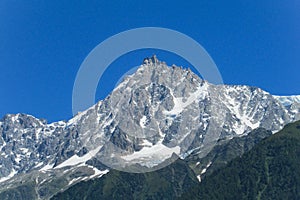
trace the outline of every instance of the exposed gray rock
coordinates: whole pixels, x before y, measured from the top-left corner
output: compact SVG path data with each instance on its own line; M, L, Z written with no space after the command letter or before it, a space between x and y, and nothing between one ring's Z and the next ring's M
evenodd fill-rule
M237 136L242 136L259 127L274 131L281 129L285 124L300 119L299 103L294 103L289 106L284 105L276 98L270 94L258 88L246 86L222 85L213 85L201 79L191 71L174 66L168 67L164 62L160 62L156 57L144 59L144 64L132 75L125 78L117 88L106 98L85 111L76 115L67 122L63 121L47 124L45 120L37 119L33 116L22 114L14 114L6 115L0 122L0 188L14 187L11 181L9 187L7 179L17 174L34 173L41 171L51 173L67 165L75 168L81 165L89 165L104 166L126 170L129 165L141 165L143 170L148 167L157 166L175 153L184 158L192 152L197 152L201 158L208 153L219 139L230 139ZM90 174L86 178L93 178Z

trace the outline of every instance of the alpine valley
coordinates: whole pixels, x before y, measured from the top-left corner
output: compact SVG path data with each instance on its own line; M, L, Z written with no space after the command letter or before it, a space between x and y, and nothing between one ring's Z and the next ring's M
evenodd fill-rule
M174 199L178 198L225 199L231 198L234 194L241 195L239 199L267 199L275 180L284 182L285 177L276 178L276 169L272 169L271 160L277 161L276 152L277 147L290 155L296 155L292 158L287 158L286 163L295 163L291 159L298 159L295 152L289 146L281 147L290 143L299 147L299 122L286 126L300 119L300 96L274 96L259 88L240 85L215 85L203 80L191 71L174 65L170 67L154 57L144 59L143 63L134 74L128 76L103 100L67 121L60 121L48 124L46 120L40 119L24 114L7 114L0 121L0 199L152 199ZM285 192L286 197L299 197L300 189L295 187L292 191ZM300 177L299 167L286 176ZM250 174L247 165L259 170L259 174ZM214 185L219 186L217 191L225 195L214 195ZM258 184L253 190L247 178ZM228 190L220 189L220 184L226 185ZM229 174L230 170L235 172L233 179ZM232 194L230 186L237 188ZM260 152L260 148L262 152L261 157L254 152ZM246 177L240 177L243 172ZM284 157L279 152L278 156Z

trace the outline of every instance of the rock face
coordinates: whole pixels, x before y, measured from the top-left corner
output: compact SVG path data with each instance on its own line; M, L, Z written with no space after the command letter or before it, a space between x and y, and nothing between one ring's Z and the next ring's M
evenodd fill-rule
M246 86L216 85L211 84L201 79L191 71L174 66L169 67L163 62L161 62L155 57L145 59L143 64L134 74L127 77L121 83L108 97L66 122L62 121L49 124L44 120L37 119L32 116L21 114L6 115L0 122L0 183L5 184L7 180L16 174L27 173L37 170L41 172L54 170L69 166L85 165L87 167L102 166L101 171L108 167L127 171L144 172L158 166L175 153L182 158L196 151L200 154L206 155L214 145L218 139L230 139L236 136L241 136L259 127L274 131L281 129L285 124L300 119L299 104L294 103L290 106L284 105L270 94L258 88Z

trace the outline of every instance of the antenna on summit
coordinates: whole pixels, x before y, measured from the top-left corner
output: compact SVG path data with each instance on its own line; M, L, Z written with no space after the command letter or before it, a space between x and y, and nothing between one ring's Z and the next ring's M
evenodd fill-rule
M151 58L148 57L144 59L143 64L149 65L153 65L161 63L160 62L157 58L157 57L155 54L150 57Z
M159 62L159 60L158 60L156 55L154 54L151 58L151 59L154 64L158 64Z

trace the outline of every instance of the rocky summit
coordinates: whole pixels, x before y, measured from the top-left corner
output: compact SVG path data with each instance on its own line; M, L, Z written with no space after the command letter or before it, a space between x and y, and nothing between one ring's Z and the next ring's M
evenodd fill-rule
M7 114L0 121L0 192L17 187L23 187L25 182L32 184L37 198L47 198L79 181L100 177L112 168L130 172L143 172L152 171L168 165L172 162L175 154L183 159L192 153L201 158L211 150L219 139L229 140L235 137L243 136L255 129L260 127L274 132L280 129L286 124L300 119L299 103L288 97L289 102L287 106L287 98L281 98L255 87L236 85L214 85L200 78L189 69L180 68L174 65L170 67L164 62L159 61L156 57L145 58L143 63L134 74L127 76L107 97L88 109L78 114L68 121L60 121L49 124L44 120L25 114ZM60 183L59 188L55 187L55 181Z

